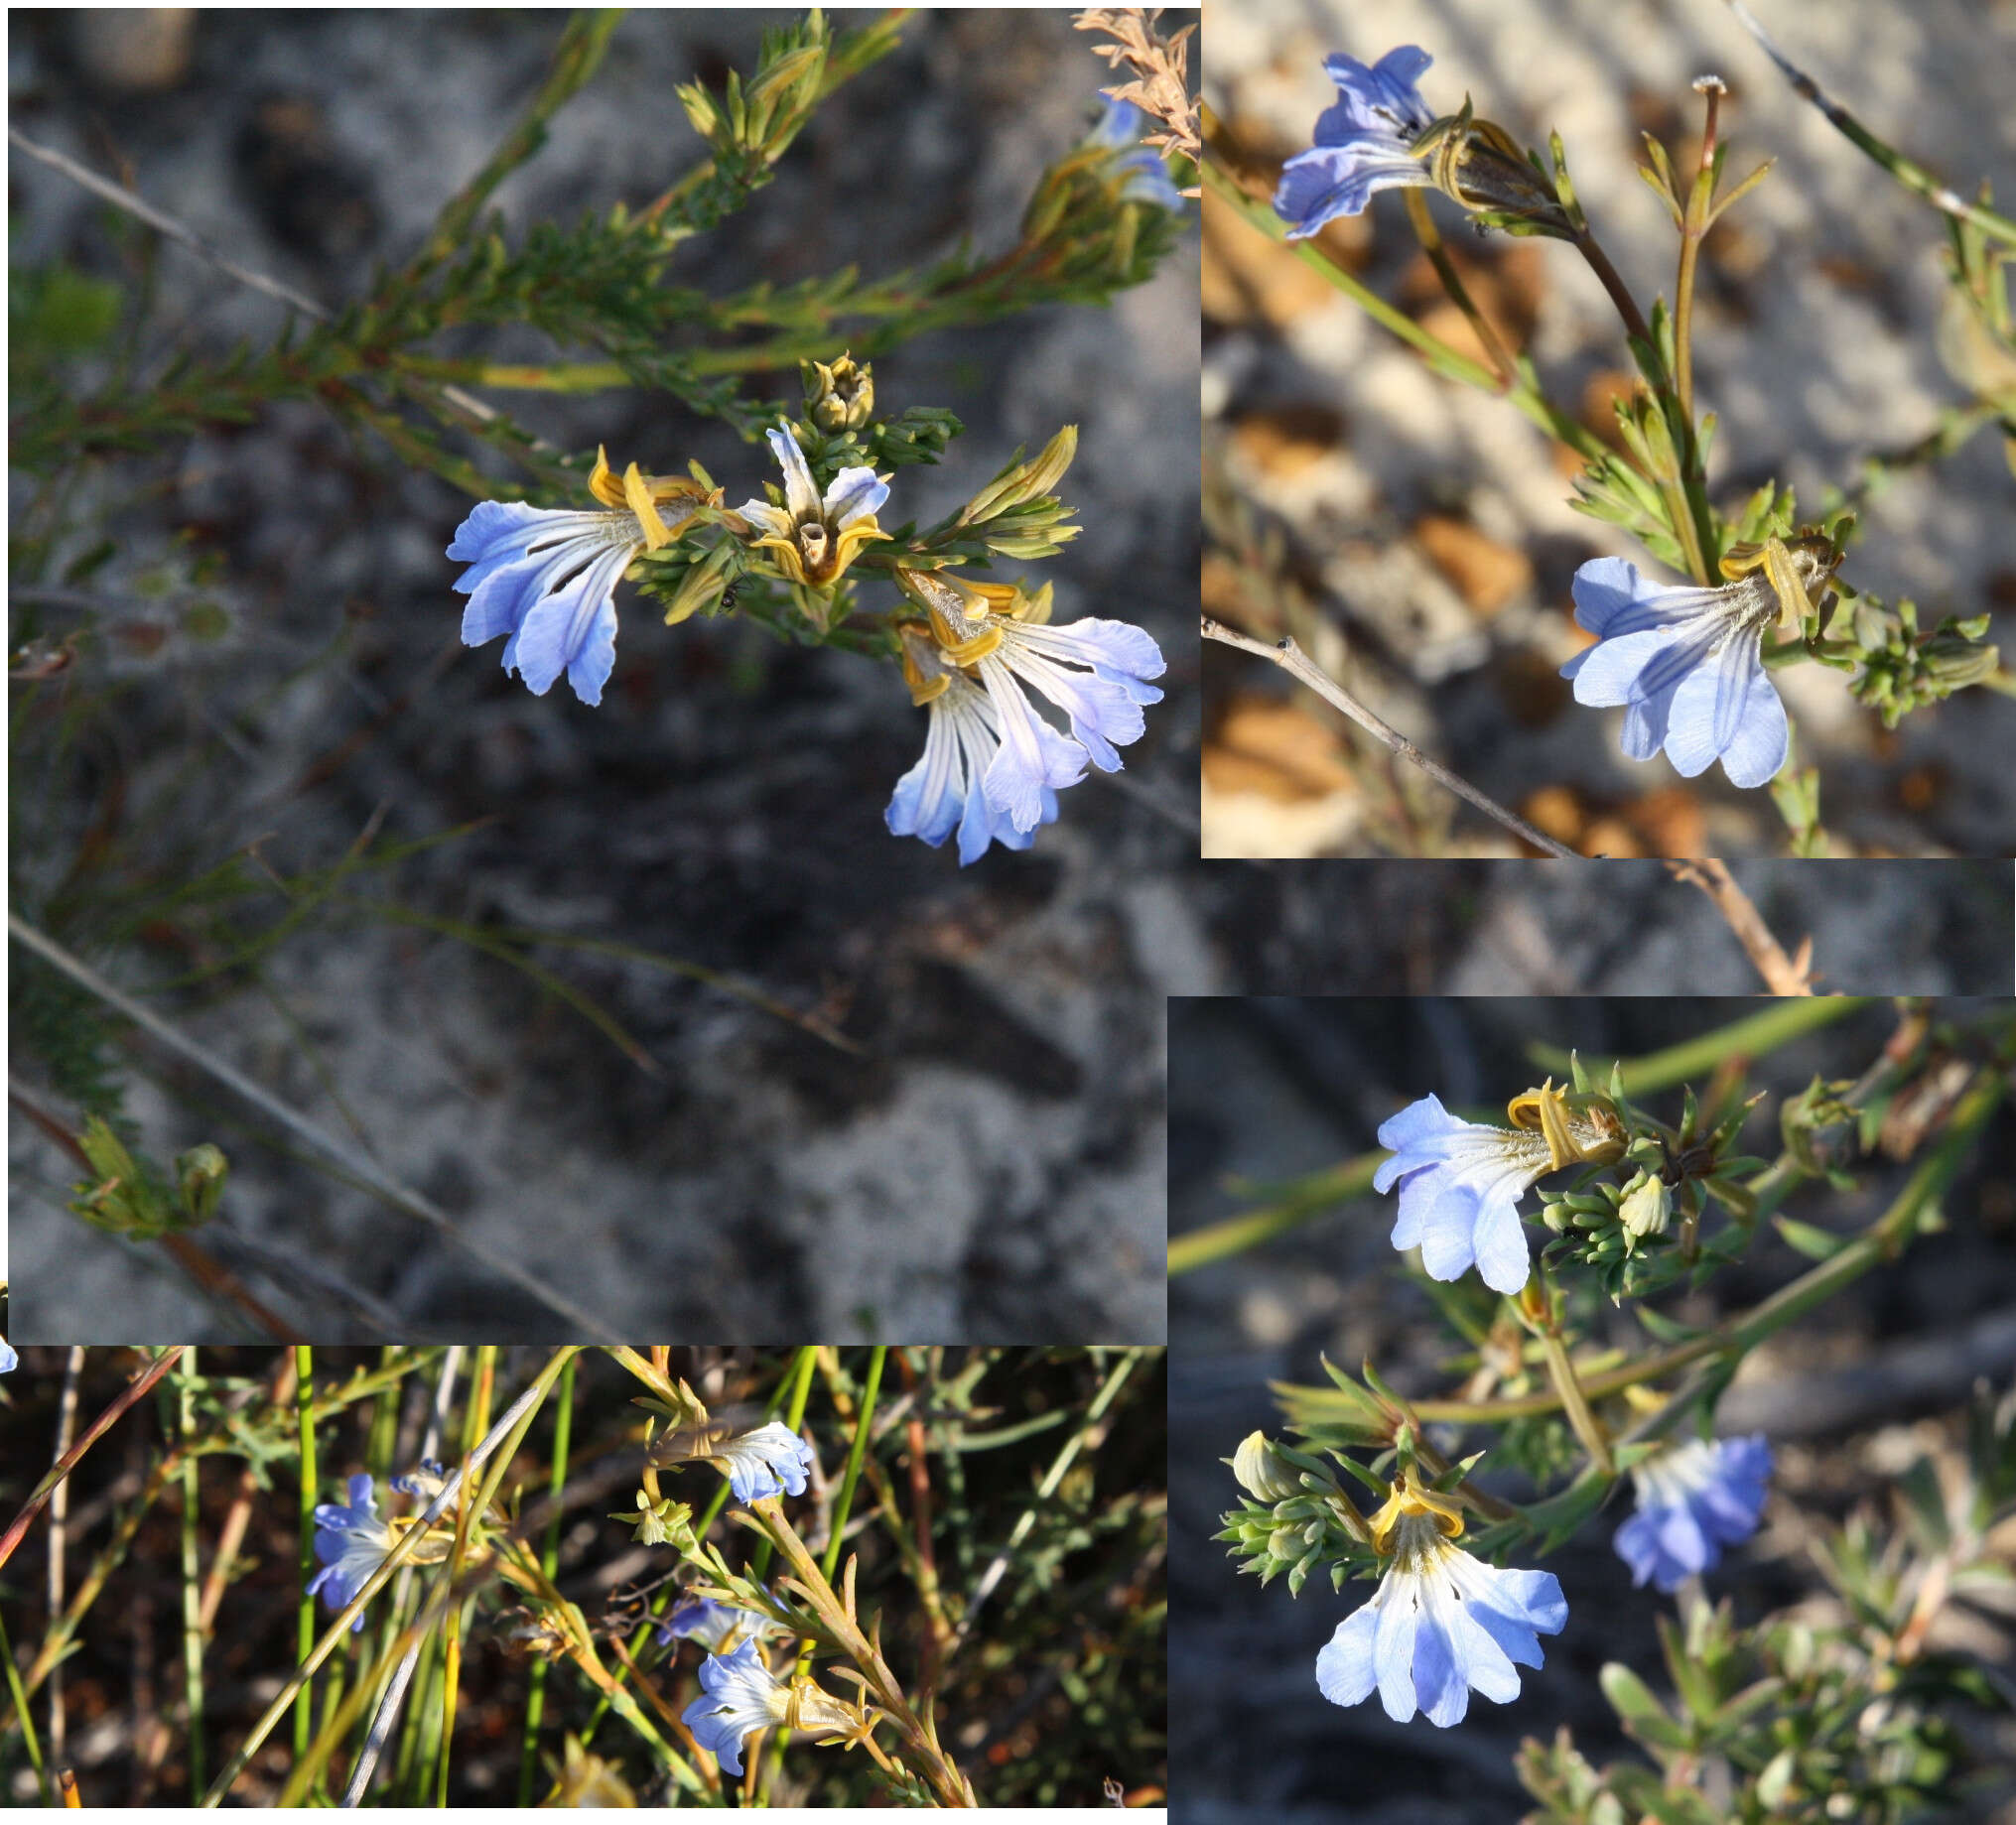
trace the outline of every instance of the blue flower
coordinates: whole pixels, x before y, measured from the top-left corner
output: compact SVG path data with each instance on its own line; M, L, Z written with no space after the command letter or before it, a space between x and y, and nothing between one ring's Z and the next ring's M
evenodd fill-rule
M1411 1105L1379 1127L1378 1140L1395 1152L1375 1172L1374 1189L1383 1193L1399 1185L1401 1205L1391 1241L1397 1249L1420 1248L1423 1269L1435 1280L1455 1280L1474 1262L1488 1287L1505 1294L1519 1293L1530 1272L1530 1251L1517 1207L1520 1198L1537 1180L1565 1165L1618 1156L1622 1145L1588 1117L1567 1108L1560 1094L1548 1087L1514 1106L1514 1109L1536 1103L1544 1126L1507 1129L1464 1121L1448 1113L1432 1094Z
M1633 1572L1634 1585L1643 1586L1650 1579L1664 1593L1676 1592L1684 1580L1718 1564L1724 1547L1740 1544L1756 1530L1767 1495L1773 1455L1762 1433L1741 1438L1709 1441L1693 1440L1658 1454L1632 1469L1638 1511L1617 1530L1614 1548Z
M926 741L921 759L898 780L884 815L888 829L896 836L916 836L936 848L957 829L960 865L972 863L996 841L1011 850L1029 848L1037 826L1018 832L1008 814L988 802L984 781L1002 743L990 697L954 666L944 663L934 642L907 630L904 637L906 674L912 679L913 700L928 709ZM1038 825L1054 822L1059 808L1055 789L1040 788Z
M674 1639L698 1639L711 1653L718 1654L729 1644L743 1639L756 1640L777 1627L762 1613L725 1604L692 1592L684 1592L657 1625L655 1637L661 1646Z
M1432 181L1426 165L1411 148L1435 119L1414 84L1433 60L1417 47L1397 48L1370 67L1341 53L1325 60L1325 70L1339 91L1337 101L1317 118L1311 149L1286 161L1274 201L1275 211L1289 224L1288 239L1307 237L1337 216L1362 213L1375 191L1398 186L1429 186Z
M1120 192L1122 200L1144 203L1174 213L1182 211L1185 199L1174 184L1158 150L1136 145L1146 122L1143 112L1131 100L1108 98L1102 117L1082 144L1122 152L1114 166L1124 176Z
M1630 561L1604 557L1581 565L1572 586L1577 621L1599 640L1561 668L1582 705L1627 708L1621 746L1632 759L1647 760L1662 747L1680 776L1695 777L1719 758L1732 785L1747 788L1764 785L1786 764L1790 738L1788 717L1761 659L1761 638L1781 609L1763 573L1753 573L1719 588L1660 586L1646 582Z
M710 1446L707 1460L728 1477L735 1499L744 1504L785 1494L801 1496L815 1459L811 1447L786 1425L774 1421Z
M601 451L589 485L606 511L543 510L521 502L480 501L459 528L446 556L470 564L454 588L471 596L463 616L462 639L472 647L504 635L503 669L518 672L533 694L544 696L564 671L581 701L596 706L612 667L616 623L613 590L635 553L669 543L690 518L704 490L693 480L641 475L634 462L618 481ZM677 504L669 526L657 509Z
M1449 1727L1464 1718L1472 1688L1495 1703L1508 1703L1521 1691L1515 1663L1538 1668L1545 1662L1538 1635L1560 1631L1568 1613L1557 1579L1547 1572L1495 1568L1477 1561L1452 1542L1462 1520L1447 1500L1420 1489L1411 1468L1373 1523L1375 1543L1394 1554L1373 1600L1344 1621L1316 1658L1317 1683L1325 1698L1341 1706L1358 1704L1378 1686L1385 1710L1396 1722L1408 1722L1418 1708L1435 1725Z
M1166 669L1157 644L1143 629L1121 621L1093 617L1049 627L1050 587L1029 595L1020 586L980 582L947 572L919 573L898 567L898 584L928 610L942 665L962 670L986 691L999 743L981 779L986 802L1017 833L1028 833L1056 814L1048 795L1078 782L1089 763L1111 772L1123 766L1116 747L1134 742L1144 730L1142 706L1160 701L1161 691L1147 682ZM1066 737L1033 709L1023 689L1025 682L1066 715L1072 734Z
M321 1595L334 1614L352 1602L396 1541L387 1522L377 1515L373 1478L360 1472L348 1478L348 1504L323 1503L315 1508L314 1552L324 1566L306 1586L307 1595ZM363 1612L353 1620L352 1631L363 1629Z
M740 1749L744 1736L785 1720L790 1690L775 1679L764 1663L754 1640L745 1638L729 1655L710 1655L698 1672L704 1693L684 1710L682 1719L701 1747L717 1757L723 1772L741 1774Z
M791 584L823 589L834 585L863 545L883 537L874 515L889 495L886 481L871 467L853 466L838 469L822 498L794 431L782 423L764 435L784 473L784 502L781 506L753 497L738 510L753 531L752 548L770 553L778 572Z
M18 1366L18 1358L14 1350L4 1339L0 1339L0 1373L9 1372Z

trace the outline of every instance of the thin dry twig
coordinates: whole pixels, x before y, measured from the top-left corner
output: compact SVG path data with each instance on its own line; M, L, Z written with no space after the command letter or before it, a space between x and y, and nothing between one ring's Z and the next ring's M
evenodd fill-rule
M1136 79L1101 90L1108 99L1132 102L1165 129L1145 136L1146 146L1174 149L1201 166L1201 142L1196 102L1189 92L1187 77L1187 41L1196 28L1189 24L1165 39L1153 29L1162 10L1087 8L1074 16L1075 29L1103 33L1117 42L1093 48L1118 72L1124 64L1133 70ZM1182 194L1197 197L1201 190L1194 185Z
M290 1131L328 1163L402 1212L429 1226L457 1248L536 1300L547 1311L566 1320L582 1338L605 1341L606 1325L543 1283L534 1273L465 1233L453 1217L423 1195L399 1183L370 1160L341 1143L105 979L53 940L10 910L10 934L126 1019L139 1026L195 1064L255 1108Z
M1677 879L1699 887L1714 904L1775 995L1812 995L1812 937L1803 938L1796 954L1789 958L1755 907L1720 859L1709 858L1698 860L1669 860L1667 865Z
M63 153L30 139L10 123L9 141L24 153L66 176L85 190L120 208L244 285L283 304L318 323L331 323L334 314L311 298L280 281L238 264L177 219L166 214L129 190L105 178ZM441 386L442 396L487 424L501 415L493 408L455 385ZM533 438L530 448L550 453L555 447Z
M1586 859L1542 832L1422 752L1354 698L1309 659L1291 634L1272 643L1239 633L1207 615L1201 617L1202 636L1272 661L1314 692L1394 752L1536 847L1552 856L1572 860Z

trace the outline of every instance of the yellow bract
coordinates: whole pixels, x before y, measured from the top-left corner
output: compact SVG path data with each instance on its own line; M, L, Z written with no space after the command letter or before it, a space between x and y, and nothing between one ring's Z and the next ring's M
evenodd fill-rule
M1449 1538L1459 1537L1463 1530L1462 1512L1451 1499L1421 1486L1414 1465L1409 1464L1403 1472L1402 1482L1392 1485L1388 1500L1368 1520L1374 1548L1383 1554L1389 1551L1391 1535L1402 1518L1411 1515L1431 1516L1438 1532Z
M609 508L627 508L637 518L646 548L655 551L675 539L692 513L691 506L679 518L679 524L668 528L657 509L659 504L684 499L697 503L709 493L698 481L682 477L644 476L633 461L618 480L607 463L605 450L599 446L597 460L588 482L591 491L597 499Z
M1598 1132L1595 1121L1582 1117L1580 1134L1573 1130L1565 1092L1554 1089L1549 1078L1539 1091L1529 1091L1508 1105L1508 1117L1517 1128L1540 1131L1547 1143L1552 1172L1580 1163L1606 1163L1622 1156L1623 1140Z

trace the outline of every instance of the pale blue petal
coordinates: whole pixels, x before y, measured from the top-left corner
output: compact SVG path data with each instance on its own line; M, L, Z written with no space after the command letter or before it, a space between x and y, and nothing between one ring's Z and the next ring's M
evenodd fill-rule
M1473 1242L1479 1274L1490 1289L1509 1296L1523 1289L1532 1268L1528 1241L1517 1209L1517 1190L1510 1199L1498 1194L1484 1200L1473 1231Z
M819 518L822 503L804 454L793 433L785 425L766 431L766 439L783 471L787 506L793 520L800 523Z
M1668 628L1643 629L1605 640L1575 656L1573 673L1564 666L1562 675L1573 676L1575 701L1589 707L1617 707L1649 694L1639 686L1646 669L1677 646L1684 648L1687 644L1685 631Z
M1676 692L1666 749L1674 768L1685 778L1703 772L1733 742L1749 703L1748 688L1752 670L1761 670L1754 643L1738 637L1725 641L1720 650L1697 663Z
M1418 1614L1412 1592L1404 1587L1395 1589L1377 1609L1373 1652L1374 1664L1383 1705L1396 1722L1408 1722L1416 1710L1411 1668Z
M1406 1107L1382 1124L1376 1133L1380 1145L1394 1150L1394 1157L1381 1163L1375 1174L1374 1190L1386 1193L1401 1174L1430 1160L1444 1158L1446 1137L1468 1125L1448 1113L1432 1093Z
M1319 1651L1316 1661L1317 1681L1323 1696L1335 1705L1348 1706L1362 1702L1378 1683L1373 1661L1373 1645L1378 1612L1369 1602L1339 1624L1329 1642Z
M887 498L889 489L873 468L856 466L839 469L828 489L822 506L836 528L844 528L874 513Z
M1412 1669L1415 1702L1430 1722L1446 1728L1460 1721L1467 1710L1469 1685L1457 1660L1456 1645L1437 1605L1424 1603L1416 1631Z
M1425 1208L1420 1217L1420 1247L1423 1270L1437 1281L1453 1281L1469 1268L1474 1258L1474 1235L1478 1212L1476 1193L1466 1186L1445 1181L1439 1183L1423 1182Z
M1517 1697L1520 1689L1519 1675L1512 1661L1493 1636L1470 1612L1467 1602L1450 1603L1447 1623L1458 1667L1466 1683L1494 1703L1506 1703Z

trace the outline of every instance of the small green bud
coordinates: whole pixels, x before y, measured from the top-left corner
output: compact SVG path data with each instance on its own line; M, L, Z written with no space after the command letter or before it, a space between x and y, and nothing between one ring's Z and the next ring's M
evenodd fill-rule
M177 1156L175 1164L182 1209L187 1222L193 1226L204 1223L215 1214L228 1169L225 1156L214 1144L203 1143Z

